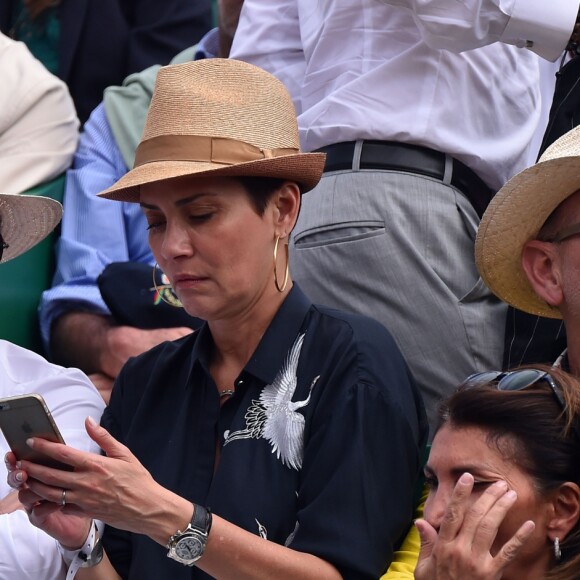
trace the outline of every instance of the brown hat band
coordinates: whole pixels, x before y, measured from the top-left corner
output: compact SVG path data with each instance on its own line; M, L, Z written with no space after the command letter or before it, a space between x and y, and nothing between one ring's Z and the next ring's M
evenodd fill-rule
M209 162L227 165L233 165L253 161L296 154L300 152L297 148L262 149L249 143L232 139L192 135L161 135L141 142L136 151L134 167L157 161L180 161Z

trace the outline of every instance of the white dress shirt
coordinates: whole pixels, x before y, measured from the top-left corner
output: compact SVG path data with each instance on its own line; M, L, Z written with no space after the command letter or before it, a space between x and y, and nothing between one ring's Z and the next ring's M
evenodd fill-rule
M105 406L100 394L86 376L79 369L67 369L49 363L39 355L0 339L0 398L36 393L43 396L66 443L74 448L95 452L99 451L98 447L88 436L84 427L84 419L90 415L98 422ZM0 579L64 580L66 569L58 552L56 541L32 525L23 509L12 513L0 515ZM0 481L0 499L12 491L6 482L6 470L2 466ZM0 431L0 452L2 459L9 448Z
M389 5L407 7L412 11L416 22L428 44L434 48L461 51L487 45L498 41L522 47L527 47L547 60L554 61L562 54L573 30L579 6L577 0L463 0L459 2L455 0L379 0Z
M545 0L517 0L510 3L512 18L505 7L497 6L499 0L420 0L397 0L405 6L393 6L391 0L245 0L230 57L257 64L280 78L290 91L297 109L302 147L308 151L337 142L364 139L392 140L423 145L449 154L464 162L492 188L499 189L509 177L529 164L531 142L537 130L541 111L540 78L540 57L530 50L494 41L522 37L524 8L534 4L533 14L547 12L563 29L546 52L554 58L563 50L575 20L577 5L569 0L556 0L563 12L556 18L552 2L541 10ZM543 37L533 35L536 50L544 46ZM432 47L442 44L456 52Z

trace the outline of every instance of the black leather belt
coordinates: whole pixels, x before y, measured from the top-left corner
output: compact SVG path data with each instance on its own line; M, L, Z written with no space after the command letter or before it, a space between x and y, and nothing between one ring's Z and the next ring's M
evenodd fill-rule
M359 169L393 170L412 173L431 177L442 181L445 173L445 154L425 147L397 142L365 140L362 144ZM466 165L455 159L451 158L452 165L450 183L463 193L481 218L489 202L495 193L470 169ZM356 141L338 143L323 147L316 151L326 153L325 172L349 169L353 169L353 160Z

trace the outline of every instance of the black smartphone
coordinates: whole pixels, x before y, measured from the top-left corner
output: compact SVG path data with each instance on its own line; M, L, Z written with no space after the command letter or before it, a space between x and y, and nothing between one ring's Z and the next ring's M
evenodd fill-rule
M19 460L25 460L35 463L55 468L72 471L73 467L53 459L42 453L31 448L26 444L26 440L32 437L42 438L50 441L64 443L63 439L51 414L42 396L38 394L28 394L8 398L0 399L0 427L10 448Z

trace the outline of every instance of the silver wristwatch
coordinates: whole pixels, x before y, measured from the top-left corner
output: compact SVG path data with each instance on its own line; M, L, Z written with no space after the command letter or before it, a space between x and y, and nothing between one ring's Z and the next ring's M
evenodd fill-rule
M189 566L193 566L196 561L200 559L204 552L211 527L212 521L211 511L199 505L195 504L192 520L184 531L177 531L169 540L167 546L168 552L167 556L182 564Z

